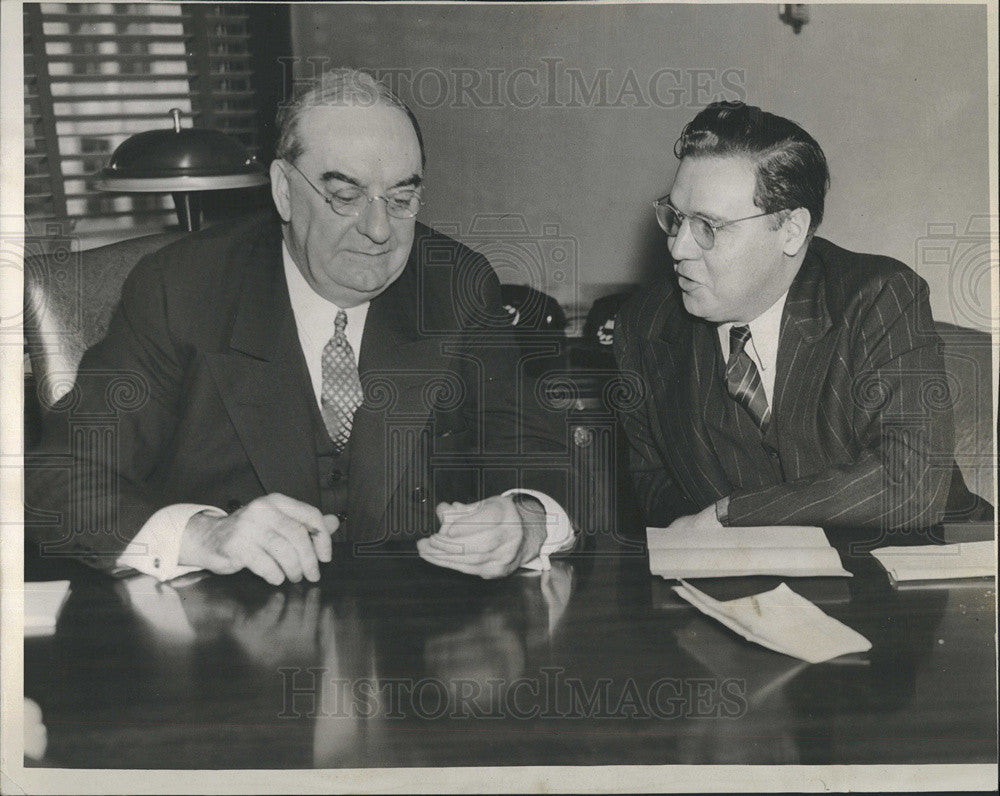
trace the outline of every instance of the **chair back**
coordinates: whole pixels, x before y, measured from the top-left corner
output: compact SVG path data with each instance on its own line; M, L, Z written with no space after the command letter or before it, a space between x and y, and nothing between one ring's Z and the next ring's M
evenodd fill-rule
M562 336L567 324L565 312L557 301L549 295L529 286L516 284L501 284L502 300L505 308L511 317L511 323L517 335L527 334L528 338L539 333L549 333Z
M995 504L994 481L997 465L994 443L996 431L992 387L995 376L992 371L992 341L990 333L936 321L936 330L944 342L943 352L950 391L950 398L955 430L955 460L970 490L976 494ZM926 399L932 406L935 399L933 385L929 385Z
M167 232L132 239L76 253L67 245L42 254L26 258L24 265L24 337L41 406L51 406L72 388L83 353L106 335L112 314L120 299L125 279L140 259L185 234L181 232Z

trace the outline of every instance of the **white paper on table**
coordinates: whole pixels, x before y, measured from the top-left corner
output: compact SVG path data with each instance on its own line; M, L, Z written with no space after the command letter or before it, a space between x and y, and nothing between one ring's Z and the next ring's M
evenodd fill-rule
M25 637L49 635L54 633L59 613L70 590L70 580L30 582L24 583L24 633Z
M815 605L822 607L849 604L851 600L851 591L846 579L829 577L803 578L795 582L796 592ZM689 609L689 604L677 596L671 588L677 581L657 577L649 579L651 608L663 611L683 611ZM711 590L716 599L723 601L744 596L747 591L746 581L740 578L729 578L714 580ZM966 581L962 583L976 583L976 581Z
M862 635L826 614L817 607L794 592L783 583L771 591L726 602L717 601L682 580L681 586L674 586L674 591L701 611L749 640L775 651L813 663L818 663L850 653L863 652L871 649L871 643Z
M836 576L852 577L843 567L838 553L829 543L821 528L804 526L763 526L759 527L728 527L717 530L690 532L647 527L647 540L651 573L669 579L763 575L776 575L788 577Z
M994 541L989 540L943 545L897 546L884 547L872 550L872 554L896 581L932 580L987 577L995 575Z

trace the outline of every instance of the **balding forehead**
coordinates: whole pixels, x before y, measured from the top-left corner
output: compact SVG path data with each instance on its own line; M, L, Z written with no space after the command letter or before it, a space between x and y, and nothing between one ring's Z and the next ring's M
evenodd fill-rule
M358 142L367 139L384 146L389 146L403 156L412 151L419 160L422 168L423 155L421 143L414 126L406 112L399 107L382 102L367 104L342 102L334 105L317 105L305 109L298 119L297 132L304 153L322 142L340 139Z
M315 106L306 110L299 119L299 133L307 149L311 138L378 138L396 143L402 147L419 151L419 144L416 133L405 112L394 106L382 104L365 106L354 104Z

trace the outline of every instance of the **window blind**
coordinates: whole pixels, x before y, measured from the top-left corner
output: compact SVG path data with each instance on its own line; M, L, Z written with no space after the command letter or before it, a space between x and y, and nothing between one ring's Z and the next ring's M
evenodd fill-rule
M25 212L29 225L62 222L65 230L77 233L171 223L173 212L170 196L154 194L112 194L95 191L93 181L116 147L135 132L172 126L167 112L179 107L183 125L219 129L239 139L253 155L257 150L257 124L246 4L36 3L24 5L25 189Z

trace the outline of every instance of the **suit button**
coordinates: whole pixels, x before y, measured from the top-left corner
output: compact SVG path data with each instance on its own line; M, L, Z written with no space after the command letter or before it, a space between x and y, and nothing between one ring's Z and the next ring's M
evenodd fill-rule
M338 514L337 516L340 522L342 523L346 521L348 517L348 512L345 511Z
M427 496L423 487L416 487L413 491L411 497L413 502L422 504L427 502Z
M225 511L229 514L231 514L242 508L243 504L238 500L232 499L227 502Z
M327 478L327 482L328 486L332 487L343 478L343 474L340 470L334 469L328 474Z

